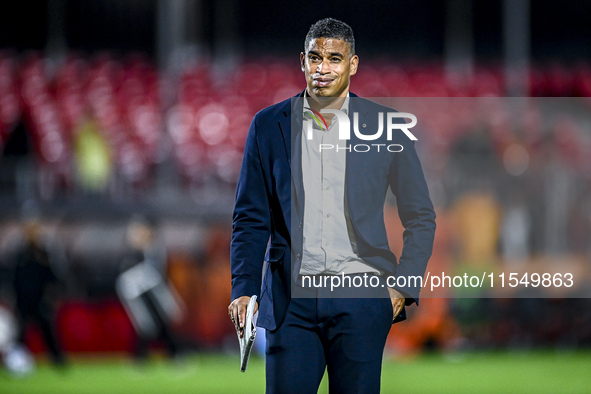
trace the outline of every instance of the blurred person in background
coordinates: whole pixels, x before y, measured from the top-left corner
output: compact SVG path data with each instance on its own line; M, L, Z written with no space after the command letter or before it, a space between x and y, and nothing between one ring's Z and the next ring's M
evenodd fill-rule
M40 224L36 219L25 222L24 229L24 244L17 250L13 281L16 306L16 314L19 324L19 341L24 344L27 323L34 323L38 325L48 348L53 362L58 365L65 365L65 358L54 330L55 311L54 302L51 298L51 290L58 282L57 278L52 269L50 262L50 258L47 248L43 244Z
M154 340L162 339L166 345L168 353L171 358L177 358L179 354L178 344L172 330L172 324L180 322L184 315L183 304L172 285L168 283L166 272L167 255L165 247L157 240L154 222L141 217L133 217L129 224L127 234L128 242L133 250L129 257L122 262L122 271L117 280L116 287L120 298L133 324L137 334L137 340L134 351L135 358L139 361L147 359L149 343Z

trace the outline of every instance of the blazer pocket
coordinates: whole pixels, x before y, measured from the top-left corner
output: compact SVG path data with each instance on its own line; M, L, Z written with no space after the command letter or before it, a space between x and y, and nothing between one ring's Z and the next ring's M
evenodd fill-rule
M285 251L285 246L277 246L271 245L267 253L266 260L270 263L274 263L279 261L283 258Z

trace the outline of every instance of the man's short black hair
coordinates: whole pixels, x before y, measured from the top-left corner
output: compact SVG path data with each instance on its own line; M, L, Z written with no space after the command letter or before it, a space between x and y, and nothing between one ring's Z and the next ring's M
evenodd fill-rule
M304 52L306 53L310 42L313 40L320 38L329 38L340 39L346 42L350 45L350 56L355 55L355 41L352 28L344 22L331 18L325 18L313 24L306 35Z

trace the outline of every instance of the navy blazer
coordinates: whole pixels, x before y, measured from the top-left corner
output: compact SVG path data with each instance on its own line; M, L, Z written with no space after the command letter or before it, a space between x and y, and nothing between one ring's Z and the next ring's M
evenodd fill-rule
M260 299L258 325L270 330L278 328L283 320L290 298L291 286L299 273L303 244L304 195L301 162L302 99L289 99L264 109L256 114L249 129L238 183L234 212L231 250L232 298L256 295ZM404 147L401 153L389 153L384 147L364 152L346 151L346 194L352 226L356 237L359 256L367 263L388 275L401 276L423 276L432 251L435 228L435 215L419 160L412 141L400 130L394 130L392 141L387 141L385 131L378 141L362 141L352 132L348 144L399 144ZM400 221L405 228L403 249L399 261L389 248L383 214L385 199L388 187L395 193ZM395 111L350 93L349 116L353 126L353 112L359 113L359 125L366 125L367 134L375 133L378 127L377 112L390 112ZM418 302L420 287L395 287L407 297L406 304ZM396 321L404 320L406 314L402 312Z

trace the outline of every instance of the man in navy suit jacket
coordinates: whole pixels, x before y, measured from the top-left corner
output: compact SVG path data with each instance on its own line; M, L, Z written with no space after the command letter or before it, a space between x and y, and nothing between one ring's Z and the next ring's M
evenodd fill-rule
M380 128L379 115L395 111L349 93L350 76L356 73L359 61L355 51L353 33L349 26L330 17L313 24L306 38L305 52L301 54L301 66L307 81L307 89L300 95L264 109L254 116L247 138L234 209L231 254L232 276L232 301L227 311L240 334L243 328L246 306L251 296L256 295L260 301L258 325L267 329L267 393L315 393L327 367L330 391L337 393L359 392L370 393L379 392L382 354L391 323L406 319L404 306L418 302L420 287L406 278L423 277L432 249L435 227L435 216L413 140L399 130L380 136L376 141L367 141L354 132L346 142L346 162L344 179L341 183L348 234L354 253L338 266L341 271L321 271L320 275L374 276L379 285L369 298L355 289L306 288L302 279L310 262L301 263L314 247L322 247L319 240L304 239L311 231L304 220L306 205L305 170L309 156L302 153L306 143L304 114L309 111L318 121L321 114L327 133L334 132L331 125L341 121L321 109L346 109L352 126L355 122L365 130L375 130ZM403 249L399 261L389 248L383 215L384 202L388 187L396 197L399 215L405 229ZM325 261L326 267L336 267L332 261ZM330 103L323 102L323 98L330 98Z

